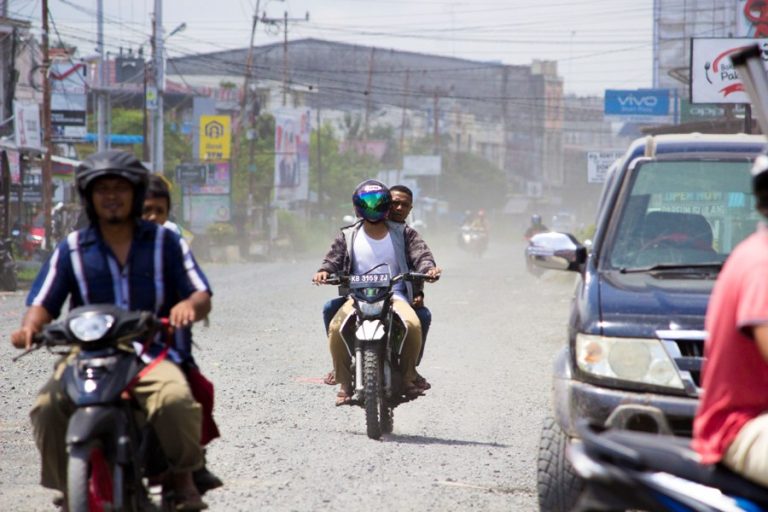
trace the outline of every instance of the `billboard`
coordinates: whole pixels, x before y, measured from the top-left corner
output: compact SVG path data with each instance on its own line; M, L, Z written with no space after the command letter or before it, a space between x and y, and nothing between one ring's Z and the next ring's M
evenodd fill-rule
M604 183L606 179L609 168L615 161L623 156L624 152L620 150L602 150L598 151L587 151L587 182L591 184Z
M54 62L51 66L51 123L54 139L61 139L84 138L87 132L86 121L87 100L86 91L86 78L87 66L82 63L75 63L68 62Z
M604 99L604 114L626 120L647 120L658 122L656 118L669 116L670 110L670 91L666 89L615 90L606 89Z
M410 177L417 176L439 176L441 173L441 156L425 155L405 155L403 158L403 166L404 174Z
M737 12L736 17L737 31L736 35L740 37L759 38L763 38L768 37L768 11L765 7L765 2L762 0L737 0Z
M768 47L768 41L745 38L692 38L691 43L691 79L690 86L691 104L705 103L730 104L750 103L744 90L743 85L730 60L731 55L747 46L758 42L763 52L763 59L765 63Z
M35 149L40 150L42 146L41 135L41 127L39 107L36 103L22 103L14 101L14 133L16 145L22 149Z
M231 121L229 115L202 115L200 118L200 137L199 160L225 160L230 158L231 154Z
M295 201L307 200L309 192L309 154L311 121L311 113L309 109L282 109L275 113L275 145L274 194L276 204L283 206Z

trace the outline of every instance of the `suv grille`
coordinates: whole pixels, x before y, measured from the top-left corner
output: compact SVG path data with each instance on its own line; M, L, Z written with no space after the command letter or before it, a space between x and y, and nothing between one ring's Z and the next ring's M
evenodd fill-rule
M697 330L665 330L656 332L664 344L665 348L676 364L688 395L698 397L701 392L701 371L704 358L704 341L706 337L706 332Z

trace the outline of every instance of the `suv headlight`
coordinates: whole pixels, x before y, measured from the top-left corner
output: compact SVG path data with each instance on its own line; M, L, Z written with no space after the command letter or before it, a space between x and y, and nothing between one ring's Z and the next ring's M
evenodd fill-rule
M678 389L685 389L674 362L664 348L660 340L643 338L616 338L582 334L576 336L576 361L580 370L596 376L623 380L629 382L644 383Z

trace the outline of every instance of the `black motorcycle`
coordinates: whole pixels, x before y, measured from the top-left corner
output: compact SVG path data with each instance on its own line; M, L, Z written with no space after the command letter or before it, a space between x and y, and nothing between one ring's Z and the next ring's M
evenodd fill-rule
M396 315L392 306L394 285L401 281L422 282L431 278L426 274L413 272L404 273L393 276L389 273L372 273L385 265L381 264L361 275L332 276L327 280L328 284L340 285L339 294L353 298L355 312L345 320L341 329L341 335L351 357L351 368L353 394L351 403L365 409L367 434L370 439L379 439L383 433L389 434L393 431L394 417L393 408L414 398L403 395L402 374L399 356L405 339L406 327L400 318Z
M67 494L69 512L154 510L142 478L149 475L148 467L160 472L166 465L153 432L129 392L147 366L137 355L136 340L146 340L140 351L158 336L165 338L166 348L170 338L170 330L166 321L160 321L152 313L124 311L112 305L90 305L74 309L61 321L47 325L34 339L34 346L13 360L42 347L79 347L72 363L67 366L61 381L64 391L76 408L67 426L66 439L68 449Z
M581 442L569 444L567 455L574 469L585 482L585 486L573 512L587 512L637 510L656 512L688 511L693 512L755 512L768 510L768 489L745 479L721 465L705 465L700 463L698 454L690 447L690 439L624 430L601 430L582 421L576 425Z
M0 240L0 289L8 291L16 291L18 287L15 258L14 260L12 247L13 243L11 239L6 239L4 240Z

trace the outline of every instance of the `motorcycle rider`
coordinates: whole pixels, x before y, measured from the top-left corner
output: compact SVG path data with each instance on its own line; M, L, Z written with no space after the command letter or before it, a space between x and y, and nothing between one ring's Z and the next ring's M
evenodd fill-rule
M357 214L362 220L351 226L344 228L334 241L312 281L316 284L325 284L330 273L360 274L383 262L388 263L393 274L413 269L427 274L433 279L439 277L441 269L437 267L428 248L413 229L406 225L385 220L390 210L391 196L387 186L375 180L366 180L357 186L353 194L353 205ZM417 376L415 368L421 346L421 325L411 305L413 291L409 283L401 282L395 289L393 309L408 327L401 358L404 394L412 398L423 394L423 389L414 382ZM329 343L334 365L336 380L340 385L335 405L349 404L352 398L351 377L349 370L349 355L340 334L342 323L353 311L353 301L348 299L331 321L329 332Z
M193 341L191 327L175 329L174 338L174 351L170 352L174 362L181 367L190 386L192 394L202 407L202 421L201 444L205 446L214 439L220 437L219 429L213 417L214 393L214 385L201 372L192 354ZM182 231L177 224L169 220L171 208L171 198L170 191L167 181L159 175L151 175L142 209L142 218L147 221L153 222L179 235L185 247L188 247L182 236ZM223 486L223 481L204 466L193 472L193 479L198 490L202 493Z
M387 220L404 225L413 207L413 193L409 187L397 184L389 189L392 200ZM422 343L417 365L421 363L428 332L432 318L431 312L424 304L423 283L413 283L413 300L411 304L419 319L422 330ZM346 300L346 297L337 297L326 302L323 309L323 314L326 332L328 333L331 320L336 313ZM417 372L416 383L425 390L430 389L431 385L426 379ZM322 380L329 385L336 385L334 372L330 371ZM417 243L426 245L416 231Z
M765 222L768 215L768 154L762 154L756 159L752 169L752 185L758 211L763 217L757 231L744 240L731 252L716 281L708 305L705 326L709 335L705 345L705 361L702 372L704 393L695 416L692 447L700 454L702 464L721 463L743 476L764 486L768 486L768 395L764 392L768 386L768 226Z
M21 328L11 334L12 344L18 348L30 348L33 335L58 316L67 297L72 308L87 304L110 303L126 309L154 311L158 316L167 316L174 326L185 327L207 316L211 309L211 290L206 278L178 236L154 224L140 219L149 173L139 160L129 153L120 151L103 151L88 157L76 168L75 181L89 220L88 227L71 233L59 245L41 269L29 293ZM201 407L194 399L183 373L172 361L161 360L132 388L132 394L154 428L170 468L167 483L174 491L178 510L202 510L207 508L193 482L192 472L202 466L203 458L200 443ZM75 357L73 351L57 363L52 377L41 390L30 414L36 441L41 457L41 485L66 493L67 460L65 434L73 407L61 386L62 373ZM157 355L155 350L144 356Z
M534 235L545 232L548 232L549 230L542 222L541 216L537 214L533 214L531 217L531 223L529 227L525 230L524 236L526 240L530 240Z

